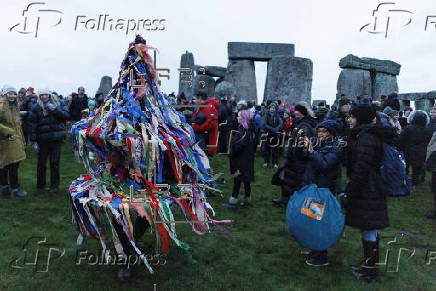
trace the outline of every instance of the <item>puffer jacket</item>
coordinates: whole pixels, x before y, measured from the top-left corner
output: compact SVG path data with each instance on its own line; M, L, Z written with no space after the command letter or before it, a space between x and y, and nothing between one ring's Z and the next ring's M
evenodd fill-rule
M66 136L66 128L65 123L69 118L69 113L67 107L59 105L54 111L47 110L47 115L44 115L42 107L37 103L32 109L29 115L28 119L31 123L32 128L30 137L32 141L44 142L53 141L63 140Z
M415 166L423 166L425 162L426 154L426 150L427 146L431 139L433 133L431 128L427 127L429 122L429 118L426 112L418 110L411 113L409 117L410 125L406 126L403 130L400 136L400 149L404 152L408 165Z
M387 207L387 202L385 194L378 190L375 186L374 175L377 175L381 164L383 152L383 142L392 145L396 145L398 136L394 128L384 126L379 124L361 125L351 130L350 137L348 141L348 149L350 153L347 160L347 165L349 176L349 183L347 184L346 191L348 197L346 213L346 224L355 227L365 230L381 229L389 226L389 221Z
M341 169L341 156L342 148L337 140L332 140L330 141L322 142L320 146L311 154L309 154L309 160L304 173L303 185L316 184L320 188L329 188L332 193L336 192L337 181L340 177Z

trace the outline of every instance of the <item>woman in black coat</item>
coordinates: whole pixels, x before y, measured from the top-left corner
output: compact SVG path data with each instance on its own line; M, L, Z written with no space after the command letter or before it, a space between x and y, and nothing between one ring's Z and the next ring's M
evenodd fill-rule
M350 112L349 124L352 129L348 141L348 149L349 153L347 161L347 165L349 177L349 182L346 188L347 197L346 214L346 224L360 229L362 233L362 241L364 252L364 260L360 266L351 268L355 277L359 279L363 279L370 282L378 280L378 268L377 270L379 243L377 231L389 226L389 222L387 208L387 201L385 195L375 187L375 182L373 177L378 174L383 156L383 142L395 146L397 135L394 128L381 126L375 123L376 112L370 105L360 105L353 108Z
M32 126L31 140L36 147L38 152L37 173L37 189L40 191L44 190L51 192L57 192L60 181L60 161L61 147L66 135L66 130L65 123L69 117L69 113L66 107L62 106L57 98L47 89L42 89L38 95L37 103L32 109L28 118ZM45 188L46 184L46 167L47 159L50 159L50 188Z
M412 183L415 187L420 181L420 177L424 169L426 154L426 149L428 144L431 139L433 132L429 127L425 127L429 124L429 118L426 112L421 110L415 110L409 117L409 125L402 132L400 136L400 145L403 152L405 153L407 168L412 167Z
M254 162L256 146L256 134L251 122L252 116L251 112L247 110L241 110L238 114L238 120L239 126L237 132L231 135L230 140L230 152L229 157L231 174L234 178L233 191L228 203L223 204L224 207L233 209L237 207L239 191L242 183L244 183L245 199L241 206L246 207L251 207L251 183L254 179Z
M315 120L313 119L311 109L307 107L309 106L297 105L295 107L295 112L296 122L287 146L286 162L274 175L272 179L272 185L280 185L281 189L281 196L272 200L275 205L284 207L287 205L289 198L294 192L302 187L303 177L308 160L308 154L307 149L304 144L306 138L312 138L314 134L314 128L316 124Z

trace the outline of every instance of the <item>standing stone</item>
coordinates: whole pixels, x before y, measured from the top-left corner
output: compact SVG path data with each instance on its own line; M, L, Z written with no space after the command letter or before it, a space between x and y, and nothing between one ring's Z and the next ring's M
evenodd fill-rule
M431 108L432 104L430 99L418 99L420 100L415 100L415 109L418 110L423 110L428 112Z
M372 94L373 97L378 100L382 94L386 96L393 92L398 92L398 87L397 80L396 76L388 74L380 73L376 73L375 78L374 86Z
M96 94L101 93L105 96L109 93L112 88L112 78L108 76L103 76L101 79L99 87Z
M201 74L197 74L194 78L193 87L193 94L195 95L200 93L204 93L208 96L214 96L215 86L215 79L212 77L205 75Z
M294 57L294 44L278 43L260 43L238 42L228 42L228 56L230 60L239 60L244 59L260 61L267 61L274 57L281 56Z
M356 96L371 95L371 87L372 89L370 72L365 70L357 69L343 69L340 74L337 84L337 99L339 99L343 93L346 97L353 100Z
M225 81L230 82L235 87L236 91L235 100L251 100L257 102L256 79L255 72L255 68L254 61L248 60L230 60L228 64Z
M194 91L194 58L193 54L187 51L186 52L186 53L181 56L180 68L188 68L192 70L190 71L180 71L179 76L179 94L184 93L185 97L189 100L193 97ZM190 83L187 82L192 82Z
M218 66L203 66L195 65L194 68L195 72L199 74L204 74L213 77L218 77L222 78L225 77L226 72L227 68Z
M236 92L235 87L230 82L224 81L218 82L215 88L215 98L218 99L225 97L226 97L228 101L231 97L235 96Z
M310 59L295 57L274 57L268 62L267 71L267 80L265 86L264 101L271 100L281 100L290 104L294 104L299 101L306 101L309 105L311 101L311 92L313 69L313 65Z
M351 54L350 54L340 60L339 65L342 68L348 68L361 69L365 70L372 71L394 75L399 75L401 67L401 65L395 62L388 60L381 60L373 58L360 58Z

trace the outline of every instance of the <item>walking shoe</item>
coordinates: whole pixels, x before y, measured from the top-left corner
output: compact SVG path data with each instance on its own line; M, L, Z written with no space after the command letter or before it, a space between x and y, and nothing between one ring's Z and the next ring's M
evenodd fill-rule
M228 202L221 205L225 208L232 209L236 209L237 207L237 205L238 199L231 196L232 197L230 197Z
M436 220L436 211L434 212L432 212L425 215L425 218L433 220Z
M1 185L0 188L0 196L9 196L10 194L10 190L9 185Z
M278 165L276 164L275 163L273 167L275 168L278 168Z
M263 168L267 168L268 167L268 163L264 163L263 166Z
M288 202L288 198L284 197L280 197L278 198L272 200L272 201L276 206L285 207L286 207Z
M307 265L311 266L318 267L328 266L329 264L328 260L327 259L311 258L305 261Z
M246 197L244 201L245 202L243 202L239 205L244 208L251 208L252 206L251 201L251 197Z
M37 187L37 191L40 193L45 193L50 191L50 188L48 187Z
M27 192L19 188L14 188L16 189L11 189L11 191L10 192L12 197L23 197L27 196Z
M48 188L47 192L52 193L57 193L59 190L59 188L55 187L57 188L53 188L52 187Z

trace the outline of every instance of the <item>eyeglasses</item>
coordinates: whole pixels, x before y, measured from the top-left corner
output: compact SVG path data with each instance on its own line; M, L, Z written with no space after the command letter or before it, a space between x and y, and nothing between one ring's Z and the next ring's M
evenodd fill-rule
M9 92L5 95L10 96L17 96L17 93L13 92Z

